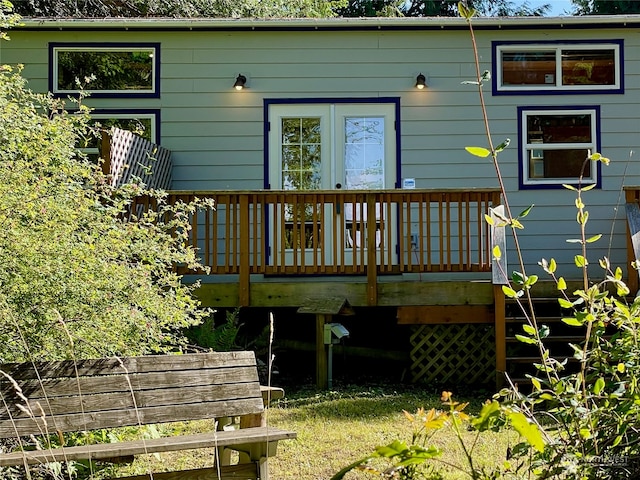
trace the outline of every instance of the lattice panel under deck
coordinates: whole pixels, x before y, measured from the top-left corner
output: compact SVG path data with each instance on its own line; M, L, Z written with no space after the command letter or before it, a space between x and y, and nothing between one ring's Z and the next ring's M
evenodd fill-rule
M411 379L413 383L420 382L429 382L453 384L487 384L495 382L495 337L493 325L465 324L456 324L454 325L423 325L414 327L410 338L411 348L410 356L411 360Z

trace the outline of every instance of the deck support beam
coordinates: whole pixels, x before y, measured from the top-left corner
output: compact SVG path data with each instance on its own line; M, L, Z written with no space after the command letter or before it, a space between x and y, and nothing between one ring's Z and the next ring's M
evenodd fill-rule
M328 370L329 365L328 361L327 348L325 344L325 325L332 322L333 315L353 315L354 311L346 298L340 297L335 298L313 299L308 299L302 307L298 308L297 312L305 314L314 314L316 326L316 384L319 389L325 389L329 387Z
M378 302L377 285L377 267L378 263L376 257L377 253L376 236L377 231L376 212L376 204L375 200L372 196L368 196L367 199L367 260L367 302L369 306L376 306Z
M332 315L318 314L316 316L316 384L318 389L326 389L328 386L328 368L327 353L324 341L324 325L331 322Z
M504 380L504 375L506 371L506 317L505 296L500 285L494 285L494 298L495 320L495 337L496 359L496 386L498 389L502 387Z
M240 256L239 279L239 306L250 306L250 239L249 216L249 198L246 196L241 196L239 200L240 206Z
M505 210L503 205L495 205L499 198L494 199L494 207L491 213L493 224L491 228L491 236L492 276L494 303L494 316L495 322L494 326L495 338L496 366L496 387L500 388L503 383L505 373L507 369L506 362L506 316L505 295L502 289L502 285L509 285L510 282L507 273L506 250L507 252L505 227L501 225L505 216ZM497 258L493 251L494 247L495 248L500 252Z

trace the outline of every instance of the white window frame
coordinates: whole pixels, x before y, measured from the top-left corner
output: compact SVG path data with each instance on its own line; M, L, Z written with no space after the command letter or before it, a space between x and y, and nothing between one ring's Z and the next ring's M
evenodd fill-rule
M541 42L537 43L526 43L522 42L508 43L494 42L494 71L493 94L515 94L524 92L545 94L562 93L573 93L577 94L590 92L599 93L624 93L623 76L622 40L617 41L548 43ZM615 63L615 80L613 85L588 84L584 85L562 85L562 54L563 50L581 50L590 51L613 50ZM555 74L552 83L546 84L511 85L503 85L503 65L502 58L504 52L539 52L548 51L555 52Z
M160 44L152 43L129 43L107 44L81 43L50 43L50 91L55 95L79 94L80 89L61 89L58 83L59 67L59 52L135 52L148 51L152 59L151 66L151 87L146 89L103 90L91 89L91 82L82 90L94 97L159 97L159 78ZM78 80L83 82L82 78Z
M150 132L149 139L152 143L159 144L158 125L159 120L158 117L159 112L156 110L150 112L142 110L144 111L121 112L117 111L111 112L102 110L100 111L93 111L90 115L93 120L108 119L148 119L150 122ZM90 147L86 148L82 148L79 150L88 155L99 155L99 147Z
M551 108L521 107L519 113L520 130L519 135L520 142L519 159L519 166L520 188L524 189L531 188L562 188L563 184L577 185L579 177L564 177L560 178L536 177L530 176L530 162L542 157L545 150L569 150L582 149L587 150L588 155L599 151L599 122L600 112L598 107ZM581 115L591 115L591 128L590 132L591 142L561 143L547 143L529 142L528 127L528 117L533 116L561 116ZM598 161L591 164L590 175L582 179L582 185L594 184L600 188L600 165ZM541 155L536 155L539 151Z

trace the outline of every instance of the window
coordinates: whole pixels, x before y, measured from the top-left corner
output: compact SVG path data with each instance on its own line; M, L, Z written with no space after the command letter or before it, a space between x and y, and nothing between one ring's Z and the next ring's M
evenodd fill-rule
M159 144L159 110L142 110L95 110L91 112L91 117L93 124L107 130L113 127L131 131L155 144ZM81 150L92 158L98 158L100 138L89 138Z
M68 44L53 43L49 44L51 69L49 77L50 91L55 94L75 94L81 89L91 93L92 97L159 97L159 79L160 49L159 44Z
M623 93L622 54L622 40L603 43L581 42L559 44L555 43L538 43L534 44L493 42L493 62L494 66L493 87L493 94L515 94L524 92L544 94L563 93Z
M582 184L594 184L600 187L600 176L599 163L587 161L587 157L593 153L599 151L599 107L575 107L563 109L555 108L520 107L519 112L520 125L519 144L520 167L519 174L521 188L561 188L561 184L576 184L582 175Z

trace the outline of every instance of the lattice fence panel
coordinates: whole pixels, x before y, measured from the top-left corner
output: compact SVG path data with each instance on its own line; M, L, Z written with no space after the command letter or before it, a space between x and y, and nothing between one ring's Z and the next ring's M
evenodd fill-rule
M412 382L428 382L456 384L487 384L495 382L495 335L493 325L465 324L455 325L423 325L414 327L410 336L411 350L410 354L411 362L411 376Z
M128 131L117 128L113 128L110 133L110 169L111 181L114 186L122 185L131 181L133 177L140 178L148 188L169 190L171 182L171 152L166 149Z

